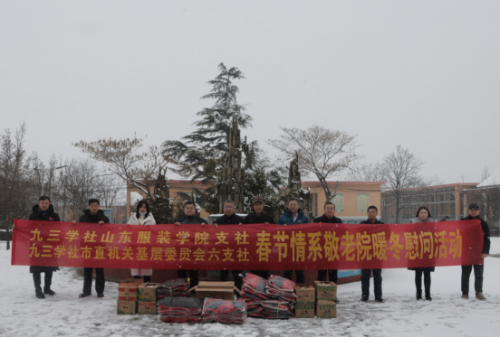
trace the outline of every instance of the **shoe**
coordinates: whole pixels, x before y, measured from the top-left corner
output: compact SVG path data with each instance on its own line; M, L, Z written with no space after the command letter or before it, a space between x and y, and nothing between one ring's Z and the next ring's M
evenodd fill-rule
M83 293L79 295L79 298L83 298L86 297L91 296L91 294Z
M464 299L468 300L469 298L470 297L466 294L464 294L460 297L463 299Z
M418 300L422 300L422 293L421 289L419 292L417 289L416 298Z
M386 301L382 298L376 298L375 301L380 303L384 303Z
M104 296L104 294L103 293L99 293L96 295L100 298L103 298Z
M361 301L363 302L367 302L368 301L368 297L364 296L362 296Z
M432 301L431 294L430 296L430 291L425 291L425 299L428 301Z
M41 288L37 288L36 291L36 297L39 299L44 299L45 297L43 293L42 292Z
M55 294L56 293L49 288L44 288L43 294L44 293L46 295L54 296Z
M482 301L486 300L486 299L482 293L477 293L476 296L477 299Z

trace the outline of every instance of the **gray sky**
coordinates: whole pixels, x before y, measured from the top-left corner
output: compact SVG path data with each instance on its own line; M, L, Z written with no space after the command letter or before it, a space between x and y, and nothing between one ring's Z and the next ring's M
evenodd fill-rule
M239 103L248 104L248 112L254 119L253 128L243 132L252 140L257 139L265 149L265 140L279 137L279 127L306 127L316 124L357 134L366 161L377 161L401 144L425 162L422 173L428 176L438 176L447 183L479 180L484 165L492 171L500 170L499 142L500 102L500 1L494 1L130 1L0 1L0 129L15 128L25 119L28 130L26 147L46 160L53 154L65 157L84 157L70 143L106 137L147 136L147 144L159 144L168 139L177 139L191 132L196 112L212 103L198 99L210 89L205 82L217 75L217 66L220 62L243 71L247 79L237 83L240 89Z

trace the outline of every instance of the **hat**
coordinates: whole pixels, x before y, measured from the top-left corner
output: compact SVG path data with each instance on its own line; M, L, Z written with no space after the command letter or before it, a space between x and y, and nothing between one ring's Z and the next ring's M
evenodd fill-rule
M471 203L468 208L469 210L476 209L480 209L479 205L476 203Z
M252 202L252 206L253 205L257 203L261 203L264 204L263 199L260 197L254 197Z

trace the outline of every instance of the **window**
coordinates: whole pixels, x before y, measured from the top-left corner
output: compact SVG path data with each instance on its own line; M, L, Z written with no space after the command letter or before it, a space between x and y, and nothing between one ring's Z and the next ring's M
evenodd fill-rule
M356 196L357 202L357 208L356 212L361 213L362 213L366 212L368 207L370 206L369 201L370 203L370 194L368 193L357 193L357 198Z
M344 212L344 195L343 193L339 193L334 197L329 200L335 205L336 212Z

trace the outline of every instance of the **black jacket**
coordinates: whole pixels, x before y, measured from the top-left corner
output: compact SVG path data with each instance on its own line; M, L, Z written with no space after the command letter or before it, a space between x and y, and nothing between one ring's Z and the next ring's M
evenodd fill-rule
M469 216L461 220L472 220L477 219L481 221L481 225L483 232L484 243L483 250L483 254L489 254L490 248L490 243L491 245L490 238L489 227L487 222L479 217L475 218Z
M32 212L29 216L29 220L48 221L60 221L60 216L54 211L52 203L49 207L47 211L42 212L37 204L32 208ZM34 266L30 266L30 273L39 272L52 272L60 270L58 267L52 267Z
M324 215L323 216L315 218L314 221L316 223L342 223L342 221L341 219L334 216L330 219Z
M263 224L265 223L274 224L274 222L272 216L268 215L267 214L263 212L259 215L258 215L254 212L252 212L245 217L244 222L246 224Z
M180 222L178 223L185 224L198 224L207 223L207 221L200 217L195 215L191 216L185 216L187 215L174 219L174 223Z
M100 223L98 222L102 221L105 223L110 223L110 221L108 217L103 214L105 213L101 210L98 210L97 214L92 215L89 209L88 209L86 210L85 210L83 215L80 218L78 222L83 223Z
M375 221L375 223L372 223L368 218L367 220L360 223L361 224L384 224L384 223L378 220Z
M234 214L229 217L225 215L224 215L220 217L215 221L213 222L219 225L237 224L244 223L244 219L237 215L233 213Z

